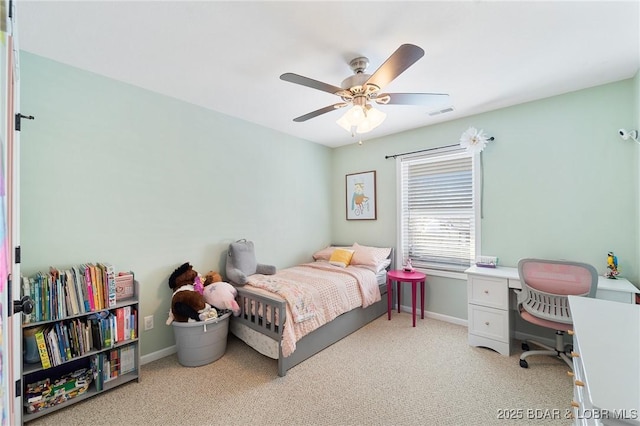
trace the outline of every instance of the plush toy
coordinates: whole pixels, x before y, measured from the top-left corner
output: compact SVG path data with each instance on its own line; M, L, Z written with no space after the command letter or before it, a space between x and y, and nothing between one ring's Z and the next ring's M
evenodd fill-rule
M237 295L237 289L229 283L220 281L207 285L204 289L204 298L207 303L216 308L222 310L231 310L235 316L240 316L240 308L235 299Z
M226 264L226 271L227 279L236 285L245 285L247 282L247 276L254 274L273 275L276 271L276 266L257 263L255 253L253 242L243 239L229 245Z
M217 311L209 304L205 300L203 295L196 290L196 285L199 281L204 286L209 285L213 277L205 279L202 283L198 274L189 263L184 263L172 273L168 281L169 286L173 291L170 313L166 323L169 326L174 320L178 322L201 321L208 319L217 317Z

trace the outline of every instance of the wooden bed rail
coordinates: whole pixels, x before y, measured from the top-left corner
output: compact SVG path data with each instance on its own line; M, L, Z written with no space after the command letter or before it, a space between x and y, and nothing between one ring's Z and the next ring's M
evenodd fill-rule
M241 311L239 316L232 319L241 323L279 342L280 342L282 337L283 328L286 316L286 301L280 300L261 295L245 290L241 287L236 287L238 292L237 301L240 307Z

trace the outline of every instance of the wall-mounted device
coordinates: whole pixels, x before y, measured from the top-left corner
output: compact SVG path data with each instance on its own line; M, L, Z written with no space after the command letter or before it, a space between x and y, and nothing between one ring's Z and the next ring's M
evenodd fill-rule
M624 140L632 139L636 142L640 143L638 140L638 131L636 130L632 130L628 131L625 129L620 128L618 131L619 136Z

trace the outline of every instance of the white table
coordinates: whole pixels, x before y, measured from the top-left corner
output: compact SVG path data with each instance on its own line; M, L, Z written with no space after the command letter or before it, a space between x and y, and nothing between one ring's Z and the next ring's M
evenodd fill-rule
M517 268L511 267L505 267L487 268L472 266L465 271L468 278L468 340L470 345L487 347L507 356L511 354L511 342L514 336L514 309L510 309L510 289L518 290L522 288ZM625 278L609 279L600 275L595 298L631 304L635 302L635 294L640 291Z
M579 425L626 424L640 425L640 305L624 304L603 300L573 296L568 297L573 320L574 338L574 351L578 356L573 358L574 370L574 400L578 406L574 408L575 423Z

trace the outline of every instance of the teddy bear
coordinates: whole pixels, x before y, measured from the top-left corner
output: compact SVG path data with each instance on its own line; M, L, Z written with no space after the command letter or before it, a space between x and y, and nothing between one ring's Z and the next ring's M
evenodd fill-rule
M178 322L201 321L217 317L217 311L210 304L206 302L203 293L204 288L214 280L214 276L206 277L203 282L199 275L188 262L183 264L174 271L169 278L168 283L173 292L170 312L166 324L170 325L174 320ZM198 287L202 287L202 291L197 291Z
M228 280L235 285L244 286L247 282L247 276L254 274L272 275L276 273L276 269L274 265L270 265L258 263L256 259L254 246L253 242L243 239L230 244L228 250L226 264L226 275Z
M219 274L211 272L207 275L207 279L214 274L212 283L204 287L203 294L205 302L218 309L223 310L231 310L234 316L240 316L240 307L235 299L237 296L237 289L229 283L223 282Z

